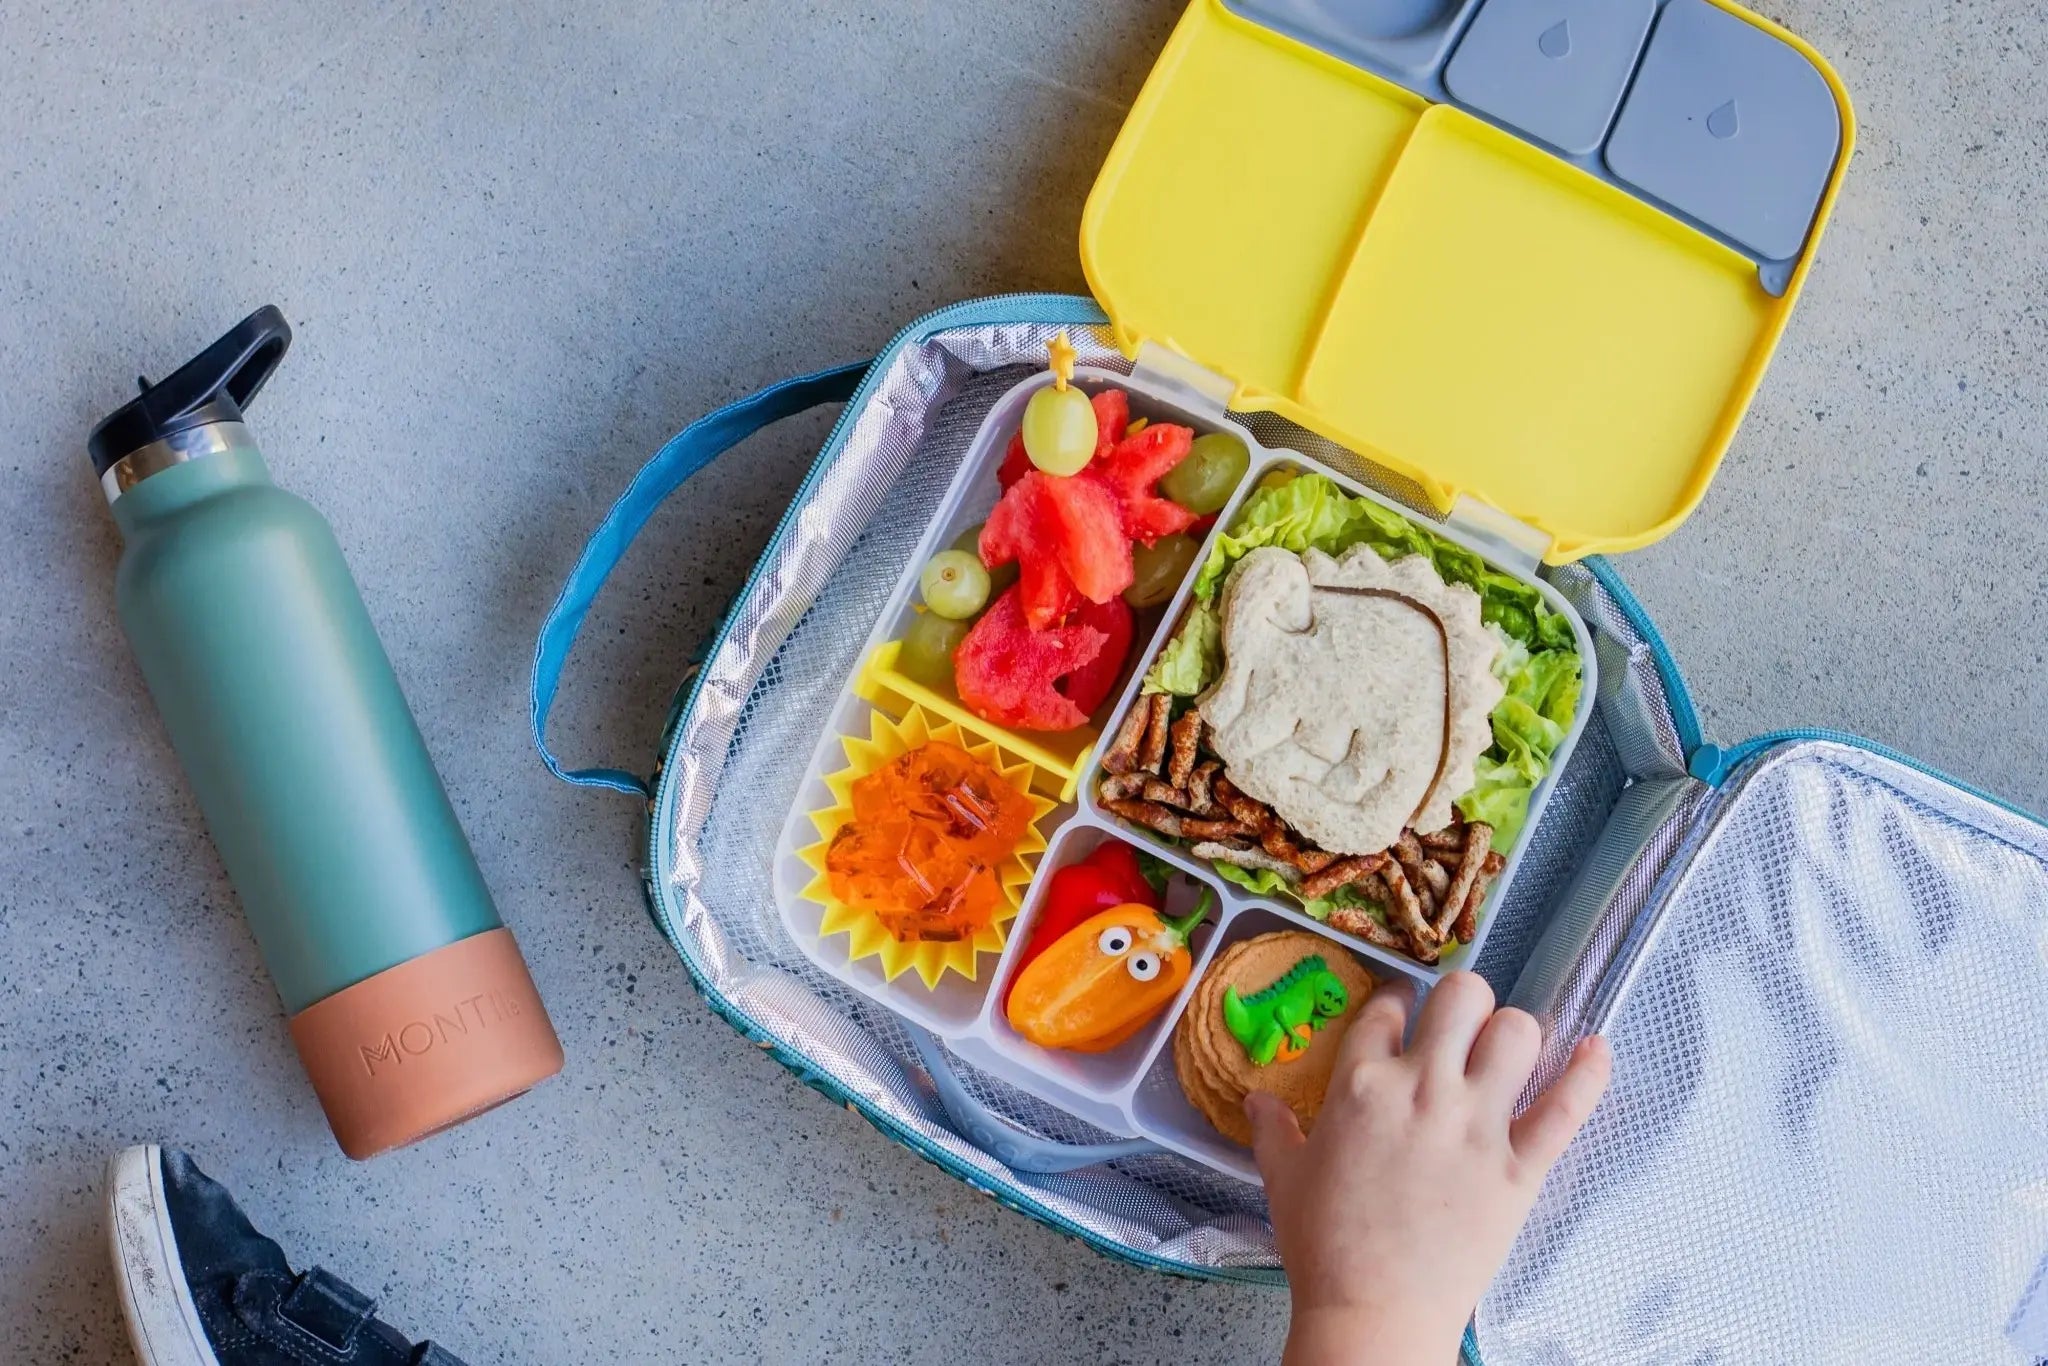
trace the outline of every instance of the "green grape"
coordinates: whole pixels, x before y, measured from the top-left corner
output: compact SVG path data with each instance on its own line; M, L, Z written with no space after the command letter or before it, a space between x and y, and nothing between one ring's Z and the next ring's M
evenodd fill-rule
M948 619L928 611L916 613L904 636L896 667L905 676L937 691L951 690L954 678L954 654L970 629L968 622Z
M990 598L999 596L1018 581L1020 574L1020 565L1015 561L1011 561L988 571L990 579ZM951 549L965 552L979 558L979 547L983 526L977 525L963 532L952 545Z
M1163 604L1171 598L1192 569L1200 550L1198 542L1187 534L1174 534L1162 538L1150 548L1138 543L1133 547L1134 581L1124 594L1125 599L1132 607L1145 608Z
M921 572L920 589L925 603L932 613L951 620L964 621L974 617L989 601L991 580L978 555L959 550L946 550L936 554Z
M1094 456L1098 437L1098 422L1088 395L1071 385L1064 390L1048 386L1033 394L1026 407L1021 428L1027 455L1037 468L1054 476L1071 476L1085 467Z
M1247 445L1235 435L1218 432L1196 438L1188 455L1160 481L1160 491L1183 507L1202 516L1214 514L1222 509L1248 470L1250 459Z

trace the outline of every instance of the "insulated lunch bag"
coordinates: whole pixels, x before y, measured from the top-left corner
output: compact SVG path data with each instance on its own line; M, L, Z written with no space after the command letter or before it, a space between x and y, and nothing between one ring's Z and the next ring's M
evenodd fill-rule
M1597 684L1569 759L1551 775L1471 966L1546 1026L1546 1076L1585 1032L1608 1034L1618 1059L1612 1090L1554 1174L1466 1338L1472 1362L2032 1362L2048 1356L2048 1009L2048 830L2022 812L1876 745L1819 729L1721 746L1705 738L1675 662L1607 557L1665 534L1697 504L1781 333L1846 163L1853 127L1833 74L1783 29L1709 0L1624 5L1446 0L1403 36L1341 26L1307 0L1195 0L1133 110L1083 218L1083 259L1098 300L1025 294L959 304L916 321L871 362L789 380L699 420L652 457L594 534L539 634L532 695L536 745L559 777L646 800L648 907L714 1010L815 1087L974 1187L1113 1256L1174 1274L1273 1283L1282 1280L1260 1188L1237 1168L1119 1110L1007 1066L941 1005L905 1007L825 953L788 913L783 833L895 592L987 449L983 430L1064 330L1085 365L1326 470L1547 584L1583 626ZM842 414L744 589L676 697L650 779L624 769L566 770L546 748L543 729L574 639L607 577L657 506L700 469L772 421L827 403ZM1150 195L1201 159L1239 167L1247 206L1182 233L1144 211ZM1601 72L1613 98L1590 111L1576 95ZM1588 59L1562 87L1541 63Z

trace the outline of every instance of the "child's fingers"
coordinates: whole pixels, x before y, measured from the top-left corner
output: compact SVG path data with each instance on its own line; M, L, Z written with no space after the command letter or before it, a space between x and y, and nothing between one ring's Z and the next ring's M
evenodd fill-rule
M1336 1064L1338 1072L1365 1061L1389 1058L1399 1055L1416 994L1414 983L1402 979L1382 984L1374 990L1347 1031Z
M1511 1144L1518 1158L1540 1172L1546 1171L1558 1160L1590 1116L1611 1080L1612 1052L1605 1038L1595 1035L1579 1042L1565 1071L1510 1127Z
M1533 1017L1521 1009L1508 1008L1497 1011L1484 1025L1471 1051L1465 1074L1479 1092L1495 1106L1503 1120L1532 1075L1541 1047L1541 1029Z
M1297 1152L1306 1142L1295 1114L1287 1104L1270 1094L1255 1091L1246 1096L1243 1107L1252 1130L1254 1158L1269 1189L1276 1188L1295 1169Z
M1431 992L1420 1013L1408 1053L1432 1072L1462 1078L1472 1047L1494 1009L1494 993L1485 980L1470 972L1455 972L1442 979Z

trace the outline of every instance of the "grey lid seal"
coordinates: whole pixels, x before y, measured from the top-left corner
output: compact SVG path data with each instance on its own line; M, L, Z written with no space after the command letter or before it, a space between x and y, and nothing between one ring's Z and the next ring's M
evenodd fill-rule
M1841 148L1842 115L1826 79L1807 56L1763 28L1704 0L1670 0L1656 27L1605 152L1606 165L1617 178L1772 262L1800 256Z
M1571 156L1595 154L1613 119L1656 14L1656 0L1490 0L1476 16L1445 71L1445 86L1454 99Z

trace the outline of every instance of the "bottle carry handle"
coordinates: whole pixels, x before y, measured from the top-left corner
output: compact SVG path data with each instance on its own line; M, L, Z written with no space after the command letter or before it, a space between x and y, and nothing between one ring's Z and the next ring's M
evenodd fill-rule
M531 719L534 744L551 773L569 783L650 798L650 783L630 772L614 768L565 769L546 744L545 727L565 667L583 623L601 588L658 507L688 480L733 447L777 421L826 404L843 403L852 396L870 363L861 361L786 380L716 410L686 427L647 461L589 539L540 629L532 666Z

